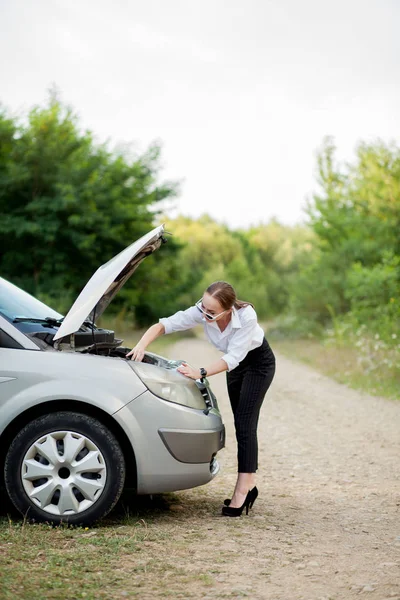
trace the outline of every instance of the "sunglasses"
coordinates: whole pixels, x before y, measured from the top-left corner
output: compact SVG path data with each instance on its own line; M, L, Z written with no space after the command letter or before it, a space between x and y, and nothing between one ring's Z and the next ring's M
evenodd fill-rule
M202 314L209 320L213 321L220 317L220 316L226 312L226 310L223 311L217 315L212 315L206 312L203 307L202 304L202 298L197 302L196 301L195 305Z

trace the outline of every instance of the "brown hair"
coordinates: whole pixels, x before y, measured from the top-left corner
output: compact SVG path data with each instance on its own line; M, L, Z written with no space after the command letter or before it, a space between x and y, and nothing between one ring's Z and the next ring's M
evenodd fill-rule
M245 307L249 305L254 308L253 304L249 302L242 301L237 299L235 290L230 284L224 281L216 281L209 286L206 290L207 293L218 300L222 307L226 310L228 310L233 307L238 310Z

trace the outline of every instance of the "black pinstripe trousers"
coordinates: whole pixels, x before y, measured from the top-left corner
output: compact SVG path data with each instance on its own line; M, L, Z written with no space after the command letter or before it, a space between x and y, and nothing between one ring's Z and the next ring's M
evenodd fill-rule
M249 352L236 368L227 373L227 388L233 412L237 443L238 473L255 473L258 467L258 452L257 429L260 409L267 391L273 379L275 372L275 357L265 337L261 346Z

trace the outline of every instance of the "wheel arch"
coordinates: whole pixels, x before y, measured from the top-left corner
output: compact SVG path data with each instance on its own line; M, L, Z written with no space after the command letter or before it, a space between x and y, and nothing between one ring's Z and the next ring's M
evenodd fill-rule
M113 433L120 445L127 465L126 474L125 487L136 491L137 487L137 471L135 453L127 435L121 426L112 416L101 409L93 405L84 402L66 399L62 400L57 399L52 401L47 401L29 408L19 415L12 421L8 425L2 433L0 437L0 487L4 487L4 468L5 456L12 441L18 432L28 423L38 417L57 411L77 412L97 419Z

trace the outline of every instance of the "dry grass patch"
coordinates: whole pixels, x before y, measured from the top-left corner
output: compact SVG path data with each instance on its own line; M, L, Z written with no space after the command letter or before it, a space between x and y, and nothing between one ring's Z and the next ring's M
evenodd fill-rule
M0 543L1 599L26 598L32 599L47 598L69 599L74 598L113 598L115 589L121 589L124 583L122 574L115 568L120 553L135 553L147 534L147 530L140 522L128 528L112 528L102 527L90 529L60 527L54 528L48 525L29 525L24 522L15 522L3 520L0 527Z
M32 600L47 599L68 600L72 599L159 598L236 598L251 596L247 584L233 589L230 568L232 558L252 533L267 524L268 519L228 519L220 517L221 503L205 487L178 493L138 498L136 502L124 499L110 516L93 528L55 527L46 524L30 525L23 521L13 521L4 516L0 523L0 571L3 575L0 584L0 596L2 600L19 598Z
M344 345L325 344L315 339L288 339L271 341L272 347L289 358L308 364L322 373L334 379L339 382L374 395L380 395L394 399L400 399L400 376L398 371L387 367L384 363L377 358L376 367L372 370L366 367L359 352L356 348Z

